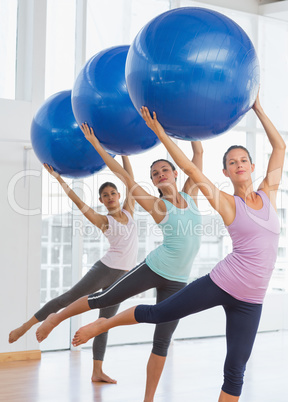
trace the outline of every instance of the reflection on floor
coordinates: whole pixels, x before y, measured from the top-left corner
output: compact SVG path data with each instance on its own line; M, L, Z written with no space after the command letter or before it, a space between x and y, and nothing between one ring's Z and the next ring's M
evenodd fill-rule
M77 352L64 351L42 353L42 361L0 363L0 401L27 402L88 402L92 401L103 402L142 402L143 398L146 364L151 348L151 344L112 346L107 349L104 367L107 374L118 380L118 385L94 383L90 381L92 362L91 350L87 349ZM222 370L225 352L225 337L176 341L171 345L164 372L157 391L155 402L216 402L222 381ZM258 334L252 355L248 364L241 402L288 402L288 331L275 332Z

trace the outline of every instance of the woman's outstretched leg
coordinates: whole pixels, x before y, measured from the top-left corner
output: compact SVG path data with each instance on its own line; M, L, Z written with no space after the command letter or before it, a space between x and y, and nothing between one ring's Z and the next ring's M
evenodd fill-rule
M223 295L226 295L219 287L214 284L208 275L191 283L173 295L157 304L153 305L139 305L126 310L108 319L100 318L94 322L82 327L76 332L72 341L73 346L78 346L85 343L90 339L114 327L125 325L130 325L137 324L141 322L156 324L163 322L175 321L188 315L222 304Z
M38 323L39 323L39 320L34 316L33 316L26 322L19 327L11 331L9 335L9 343L13 343L15 342L27 332L33 326Z
M58 313L56 314L51 314L38 329L36 333L37 340L40 342L44 340L49 334L59 323L68 318L87 311L91 309L98 309L115 305L130 297L147 290L153 287L157 287L160 276L156 274L143 262L127 273L106 289L104 291L92 294L82 297Z
M90 339L103 333L108 331L110 329L119 326L138 324L134 316L134 312L136 307L132 307L108 319L104 318L100 318L94 322L80 328L75 334L72 341L72 345L75 347L85 343Z
M80 298L58 313L54 313L50 314L47 318L36 331L36 337L38 342L42 342L50 333L53 329L66 319L90 310L88 302L88 296L83 296L85 297Z
M12 343L16 341L26 333L34 325L45 320L50 314L55 313L82 297L96 292L103 288L109 286L117 280L123 275L124 271L110 268L98 260L85 275L70 289L66 292L50 300L27 321L19 327L11 331L9 335L9 343Z

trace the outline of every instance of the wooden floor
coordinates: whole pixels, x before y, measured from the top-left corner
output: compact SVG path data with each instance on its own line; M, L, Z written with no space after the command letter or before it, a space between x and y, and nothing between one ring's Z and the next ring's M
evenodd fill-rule
M0 401L27 402L88 402L92 401L105 402L142 402L145 383L145 365L151 349L151 344L140 344L115 347L109 347L106 354L105 369L108 374L118 380L118 385L91 383L90 379L92 360L90 348L77 352L63 351L42 353L42 361L12 362L0 364ZM170 348L166 366L157 391L155 402L216 402L222 380L222 369L225 350L225 338L214 338L179 341L174 341ZM247 367L243 392L240 402L288 402L288 331L258 334L252 356Z

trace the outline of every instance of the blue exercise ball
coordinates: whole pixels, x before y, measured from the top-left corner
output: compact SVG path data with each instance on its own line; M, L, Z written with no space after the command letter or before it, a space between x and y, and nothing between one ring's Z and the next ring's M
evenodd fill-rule
M38 110L33 119L31 126L31 138L32 146L36 155L42 164L45 163L52 166L59 174L71 178L80 178L88 176L103 169L106 166L103 160L94 148L86 139L82 131L77 123L73 114L71 102L71 90L66 90L55 94L48 98Z
M258 93L260 74L259 64L256 52L250 39L240 26L232 20L218 12L203 8L191 7L185 7L168 11L158 16L144 26L134 40L128 52L126 66L126 82L131 99L138 112L143 104L151 111L155 111L160 122L171 136L187 140L207 139L224 132L235 126L254 103Z
M85 122L91 126L100 142L107 150L117 154L128 155L141 153L158 144L159 141L155 134L147 127L144 121L133 105L128 93L125 77L125 65L129 46L118 46L101 51L90 59L84 66L77 77L72 92L72 106L75 117L79 125Z

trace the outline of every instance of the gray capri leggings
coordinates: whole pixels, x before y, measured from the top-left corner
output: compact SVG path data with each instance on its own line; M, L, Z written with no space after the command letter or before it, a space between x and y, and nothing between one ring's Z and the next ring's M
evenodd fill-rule
M120 303L129 298L152 288L156 288L157 294L156 302L159 303L185 287L186 283L168 280L153 272L144 261L136 267L127 273L111 286L101 292L94 293L88 296L88 304L91 309L102 308ZM154 333L152 354L153 353L160 356L166 356L173 332L174 332L178 324L179 320L176 320L165 323L157 324Z
M45 320L49 314L54 313L67 306L76 300L91 293L108 287L124 275L127 271L111 268L105 265L99 259L84 276L81 280L74 285L70 290L46 303L34 316L40 322ZM94 338L93 345L93 359L103 361L107 343L108 333L106 332ZM119 307L119 303L105 308L100 308L99 317L109 318L115 315Z

